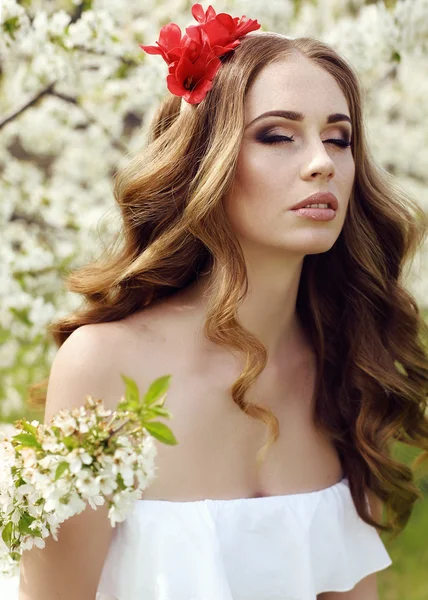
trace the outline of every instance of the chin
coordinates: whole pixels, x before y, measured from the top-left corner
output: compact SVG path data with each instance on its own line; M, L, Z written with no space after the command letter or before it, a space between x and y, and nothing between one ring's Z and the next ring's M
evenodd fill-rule
M300 239L293 244L288 243L283 246L284 250L298 254L304 255L313 254L317 254L329 251L333 247L340 235L340 231L325 231L312 232L305 235L299 235Z

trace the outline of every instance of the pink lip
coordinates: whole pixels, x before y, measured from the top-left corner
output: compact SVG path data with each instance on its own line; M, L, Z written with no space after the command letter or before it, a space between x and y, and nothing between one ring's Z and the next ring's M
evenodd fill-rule
M334 210L338 210L338 201L335 195L329 192L316 192L303 200L294 205L290 210L294 210L305 207L309 204L314 203L326 203Z

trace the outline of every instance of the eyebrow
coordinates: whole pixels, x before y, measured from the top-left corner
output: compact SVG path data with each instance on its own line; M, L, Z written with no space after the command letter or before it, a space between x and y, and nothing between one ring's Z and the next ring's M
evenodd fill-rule
M246 126L247 127L259 120L260 120L269 116L278 116L287 119L300 122L304 120L305 116L303 113L298 112L294 111L282 110L273 110L262 114L257 117ZM352 124L350 117L344 114L339 113L335 113L329 115L326 120L327 124L334 123L342 121L346 121Z

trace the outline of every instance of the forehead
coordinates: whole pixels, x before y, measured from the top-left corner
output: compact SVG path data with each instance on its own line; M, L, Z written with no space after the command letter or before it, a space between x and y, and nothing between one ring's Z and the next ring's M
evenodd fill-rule
M333 76L321 67L299 55L293 55L263 68L254 81L246 96L245 103L246 122L250 121L263 112L280 109L298 111L308 115L319 115L321 119L327 114L338 112L350 114L345 96Z

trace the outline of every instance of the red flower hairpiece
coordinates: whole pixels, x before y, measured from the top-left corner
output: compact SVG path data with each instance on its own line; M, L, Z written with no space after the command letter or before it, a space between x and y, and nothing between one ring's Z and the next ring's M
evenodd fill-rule
M191 9L193 17L200 24L187 27L183 37L180 27L174 23L169 23L161 28L157 46L147 46L139 45L146 53L155 55L160 54L168 66L167 87L171 93L181 97L190 104L196 104L202 101L212 86L212 82L221 64L220 57L235 49L240 43L239 39L251 31L258 30L262 26L255 20L249 19L245 16L232 18L228 13L216 13L215 9L210 5L205 13L201 4L194 4Z

